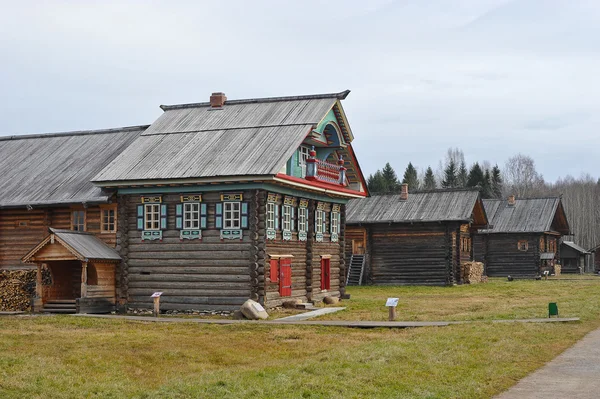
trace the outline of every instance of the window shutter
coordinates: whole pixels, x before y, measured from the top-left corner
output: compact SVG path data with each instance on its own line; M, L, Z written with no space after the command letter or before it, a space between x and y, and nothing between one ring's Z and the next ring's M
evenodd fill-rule
M316 211L315 212L315 216L314 214L315 222L315 232L317 231L318 221L318 212L321 212L318 210Z
M161 204L160 207L161 211L160 216L161 214L160 229L162 230L166 230L167 228L167 205L165 204Z
M137 229L140 230L144 230L144 206L142 203L141 205L137 205Z
M176 229L183 229L183 204L176 204Z
M248 223L248 202L242 202L241 205L241 228L243 229L247 229L249 228Z
M328 232L333 233L334 217L334 213L332 212L330 212L330 231Z
M223 228L223 203L218 203L216 204L215 215L215 226L218 230Z
M200 206L200 228L202 229L206 229L207 227L207 204L203 203Z
M274 207L274 215L275 220L274 222L276 232L278 230L279 230L280 215L279 208L280 208L279 205L275 204Z
M270 272L269 277L271 282L278 282L279 280L279 263L278 259L271 259L270 262Z
M327 230L326 229L326 213L325 211L321 211L322 213L322 230L324 234Z
M296 221L297 217L296 208L292 206L290 211L291 213L291 224L290 228L292 232L295 231Z

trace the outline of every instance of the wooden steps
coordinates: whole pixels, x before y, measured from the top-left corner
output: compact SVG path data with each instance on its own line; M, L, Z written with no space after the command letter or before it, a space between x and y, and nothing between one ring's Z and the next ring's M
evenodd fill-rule
M64 300L50 300L45 303L43 307L42 312L47 313L76 314L76 300Z
M353 254L350 260L346 282L346 286L355 285L362 285L363 276L364 274L365 258L365 254Z

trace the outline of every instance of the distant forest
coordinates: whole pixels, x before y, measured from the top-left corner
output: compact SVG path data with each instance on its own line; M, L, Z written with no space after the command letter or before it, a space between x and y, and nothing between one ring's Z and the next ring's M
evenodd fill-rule
M420 170L409 161L401 180L388 162L383 168L368 176L367 183L371 195L398 193L402 183L407 183L411 192L444 188L479 188L483 198L504 198L513 194L518 198L561 196L570 225L574 236L566 237L586 249L590 249L600 244L600 180L584 173L578 178L568 176L559 179L554 183L545 182L542 174L537 171L534 160L526 155L518 154L509 158L502 169L497 165L492 165L487 161L480 161L466 165L463 151L457 148L450 148L435 170L430 166Z

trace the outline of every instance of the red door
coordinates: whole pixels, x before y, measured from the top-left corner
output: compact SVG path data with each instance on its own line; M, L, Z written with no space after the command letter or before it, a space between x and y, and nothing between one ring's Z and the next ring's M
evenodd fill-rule
M291 296L292 292L291 266L291 258L280 258L280 275L279 284L280 284L279 288L280 296L284 297L285 296Z
M330 276L330 259L322 259L321 262L321 290L329 290L330 288L331 277Z

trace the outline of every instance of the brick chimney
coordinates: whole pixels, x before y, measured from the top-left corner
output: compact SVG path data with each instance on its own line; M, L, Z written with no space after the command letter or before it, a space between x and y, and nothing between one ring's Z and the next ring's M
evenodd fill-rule
M508 198L508 205L510 206L514 206L516 204L515 195L510 195Z
M407 183L403 183L402 185L401 183L401 191L400 196L401 200L407 200L408 198L408 185Z
M227 98L224 93L220 92L215 92L211 94L210 99L210 103L211 107L215 108L219 108L223 106Z

